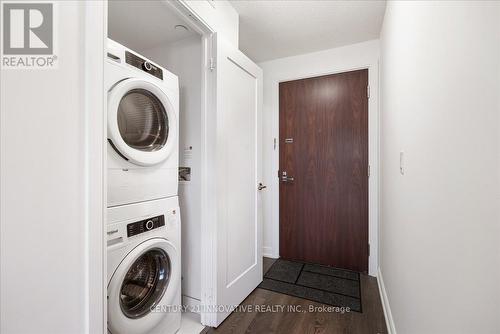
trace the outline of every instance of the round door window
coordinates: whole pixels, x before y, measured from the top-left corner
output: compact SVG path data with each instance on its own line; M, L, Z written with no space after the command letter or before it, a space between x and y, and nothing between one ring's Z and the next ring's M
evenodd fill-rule
M144 89L132 89L125 94L121 99L118 107L117 118L118 128L121 136L126 144L131 147L138 150L148 152L156 151L160 149L166 144L169 132L168 117L165 108L159 99L152 93Z
M129 269L125 277L120 290L120 304L122 311L128 318L137 319L149 313L151 309L155 307L162 298L168 285L171 271L171 265L170 260L165 251L157 248L146 251L136 260Z

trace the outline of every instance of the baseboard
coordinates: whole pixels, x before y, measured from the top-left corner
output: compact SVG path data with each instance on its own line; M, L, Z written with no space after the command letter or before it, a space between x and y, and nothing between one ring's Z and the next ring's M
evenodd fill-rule
M263 255L264 257L273 258L277 258L280 257L275 255L273 250L272 247L268 247L264 246L263 249Z
M378 269L378 274L377 278L378 286L384 313L387 329L389 334L397 334L396 332L395 325L393 319L391 310L384 283L382 273L380 267Z
M190 312L199 314L200 302L200 300L184 295L182 295L182 305L187 307L189 311Z

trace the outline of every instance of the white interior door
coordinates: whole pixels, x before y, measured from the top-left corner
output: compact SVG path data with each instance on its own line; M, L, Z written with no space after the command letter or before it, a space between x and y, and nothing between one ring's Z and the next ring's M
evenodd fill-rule
M212 261L215 271L212 275L212 299L208 298L209 303L218 307L217 311L203 317L203 322L208 325L217 326L231 313L231 307L240 304L257 286L262 280L262 225L258 184L261 180L261 171L260 126L262 103L262 70L245 55L222 39L218 38L214 40L216 87L216 127L215 150L216 161L214 165L216 172L216 217L213 226L213 251L217 256Z

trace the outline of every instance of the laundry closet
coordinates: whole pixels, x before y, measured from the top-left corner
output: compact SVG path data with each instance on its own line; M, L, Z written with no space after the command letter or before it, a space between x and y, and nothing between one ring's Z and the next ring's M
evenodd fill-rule
M179 172L178 193L181 212L182 240L182 286L183 304L194 305L199 304L201 297L201 248L200 224L201 218L201 140L202 76L203 58L202 37L170 7L161 2L125 1L110 1L108 9L108 34L109 38L127 47L178 76L179 84Z
M220 34L195 9L201 6L201 1L108 1L108 37L178 77L179 92L178 161L178 191L181 228L182 304L201 314L200 320L204 325L217 326L231 313L231 309L218 309L216 313L212 311L216 305L237 305L260 283L262 276L262 236L260 206L260 194L257 189L260 180L260 130L262 95L262 71Z

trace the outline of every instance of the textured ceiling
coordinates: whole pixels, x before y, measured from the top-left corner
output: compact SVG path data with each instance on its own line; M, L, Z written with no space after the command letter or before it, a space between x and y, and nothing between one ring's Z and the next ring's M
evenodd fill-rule
M278 1L270 0L262 1L232 0L231 3L240 15L240 49L251 58L257 62L312 52L379 38L382 23L385 10L385 1L328 1L286 0Z

